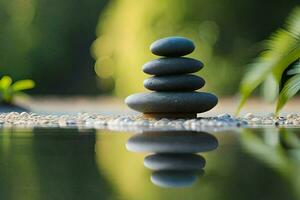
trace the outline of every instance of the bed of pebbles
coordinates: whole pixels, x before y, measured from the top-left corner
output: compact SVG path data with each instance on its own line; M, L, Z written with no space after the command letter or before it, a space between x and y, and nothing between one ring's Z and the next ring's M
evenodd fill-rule
M222 114L215 117L190 119L171 119L163 118L158 120L152 119L147 119L137 115L131 116L107 116L96 114L80 113L76 115L39 115L41 114L22 112L23 113L12 112L8 113L4 113L0 114L0 127L5 128L32 128L36 127L59 128L72 128L76 127L85 128L108 129L113 130L125 130L148 129L175 129L196 130L241 127L277 127L275 126L284 127L296 127L300 126L300 114L289 114L285 116L276 117L272 114L268 114L263 116L248 113L241 117L236 118L228 114Z

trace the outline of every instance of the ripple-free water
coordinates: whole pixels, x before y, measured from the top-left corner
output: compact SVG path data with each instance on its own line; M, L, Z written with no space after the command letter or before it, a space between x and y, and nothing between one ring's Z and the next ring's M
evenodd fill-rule
M141 133L115 132L102 130L54 129L37 129L30 130L23 130L1 129L0 134L0 200L73 200L92 199L127 200L174 200L178 199L233 200L265 200L300 199L300 129L236 129L216 132L168 131L149 131Z

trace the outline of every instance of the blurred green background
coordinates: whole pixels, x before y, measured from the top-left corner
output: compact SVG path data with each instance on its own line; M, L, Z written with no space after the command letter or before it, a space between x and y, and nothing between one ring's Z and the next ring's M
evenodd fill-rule
M198 73L205 79L207 83L204 90L213 92L219 96L236 94L240 79L245 71L245 64L249 63L258 53L261 48L260 43L275 30L282 25L292 8L299 4L298 0L275 0L271 1L247 0L144 0L137 1L129 0L38 0L0 0L0 76L9 75L16 79L30 78L36 81L37 87L30 94L96 95L103 94L113 94L123 97L130 93L144 90L142 82L145 77L141 70L142 64L156 57L149 52L149 46L151 42L161 37L176 35L188 37L196 43L196 51L189 56L202 60L205 64L205 68Z

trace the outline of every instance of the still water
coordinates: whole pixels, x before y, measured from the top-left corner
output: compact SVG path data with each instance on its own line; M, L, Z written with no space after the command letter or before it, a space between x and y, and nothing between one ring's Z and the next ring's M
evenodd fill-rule
M102 130L54 129L14 130L0 130L0 200L73 200L92 199L127 200L164 200L173 199L238 200L280 200L300 200L300 129L269 129L238 129L214 132L170 131L145 131L137 133L121 132L113 132Z

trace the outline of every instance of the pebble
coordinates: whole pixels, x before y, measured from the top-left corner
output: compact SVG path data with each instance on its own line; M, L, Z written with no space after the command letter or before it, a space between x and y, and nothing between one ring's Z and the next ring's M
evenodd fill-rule
M287 117L289 119L290 119L293 118L291 119L299 117L298 114L294 113L290 113L292 114L288 114Z
M66 122L66 125L76 125L77 123L75 120L71 119L70 120L66 120L65 124Z
M251 119L251 122L253 122L257 124L261 124L261 120L262 121L260 118L256 117L255 117Z
M251 113L248 113L244 115L244 118L249 119L251 119L255 117L256 116Z
M160 56L177 57L186 55L191 53L194 51L195 47L194 43L190 40L189 39L182 37L174 36L172 37L168 37L160 39L152 43L150 47L150 51L154 54Z
M175 121L170 121L168 124L168 126L174 127L179 129L181 129L179 128L184 129L184 121L179 121L173 120Z
M299 121L295 120L293 121L293 125L297 126L298 124L299 126Z
M25 112L22 112L22 114L21 112L19 116L22 118L27 118L31 116L27 113Z
M225 114L221 114L217 116L217 118L222 119L228 119L232 118L230 114L224 113Z
M267 119L262 122L266 125L270 125L274 124L274 121L270 119Z
M134 121L133 124L137 126L146 127L148 127L150 124L148 120L136 120L138 121Z

